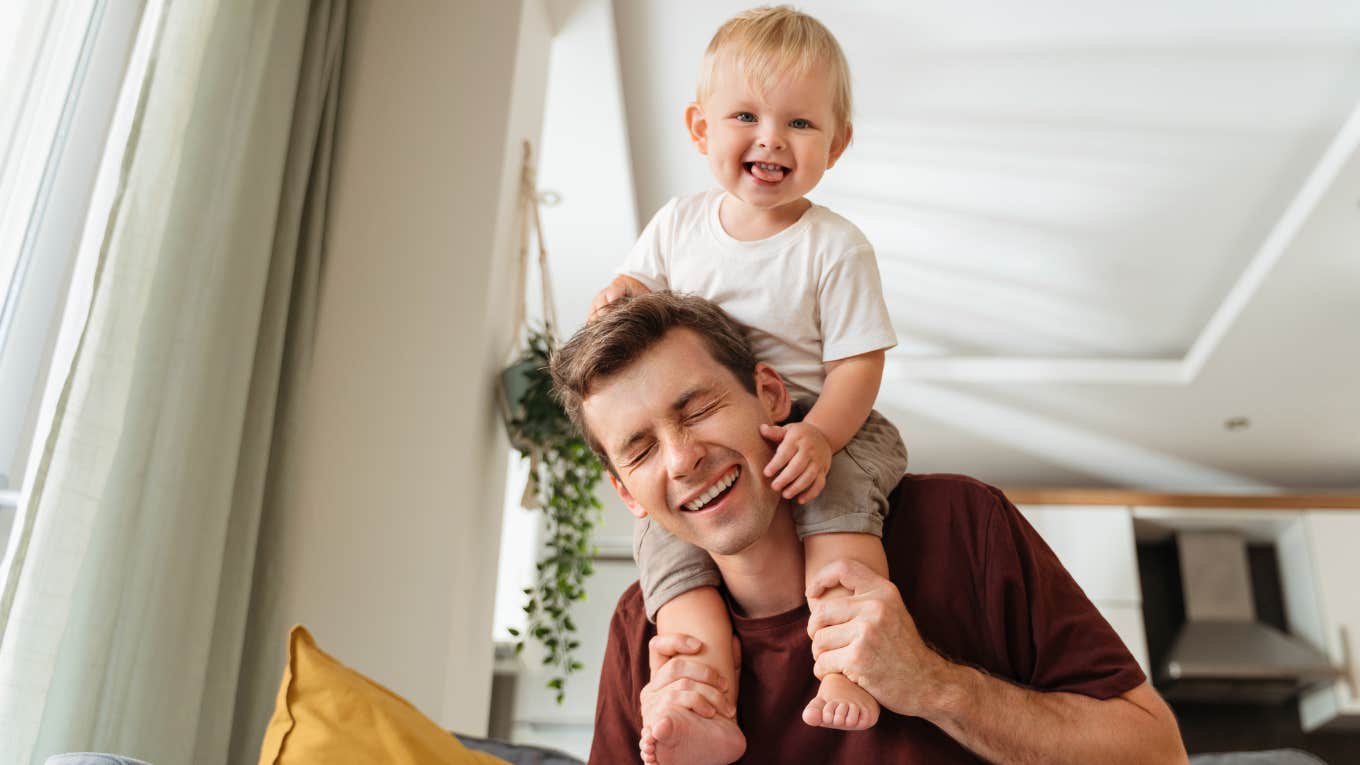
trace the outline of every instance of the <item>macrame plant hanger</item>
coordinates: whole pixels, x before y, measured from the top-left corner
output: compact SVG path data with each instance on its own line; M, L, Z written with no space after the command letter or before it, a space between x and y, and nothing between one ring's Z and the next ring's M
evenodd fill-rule
M555 348L556 342L557 317L540 214L540 203L530 141L524 141L519 203L520 235L518 245L518 270L514 335L507 362L517 359L527 341L529 328L526 309L528 300L529 280L529 251L531 228L536 249L543 325L550 348Z
M517 275L513 331L499 388L502 415L511 445L530 459L530 475L536 475L542 458L537 446L519 437L511 425L531 376L540 371L534 368L541 363L526 355L531 329L527 313L531 233L537 253L537 269L544 335L550 354L557 344L557 317L539 208L540 204L531 144L527 140L523 142L523 155L518 204L519 234L517 246ZM527 509L537 509L540 505L534 487L534 481L528 481L520 504Z

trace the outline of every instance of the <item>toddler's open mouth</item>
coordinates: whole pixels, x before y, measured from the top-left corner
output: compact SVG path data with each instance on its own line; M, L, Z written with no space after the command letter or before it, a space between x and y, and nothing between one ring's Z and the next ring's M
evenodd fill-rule
M789 171L789 168L777 164L758 162L745 162L744 166L749 174L758 181L765 183L777 183L783 180Z

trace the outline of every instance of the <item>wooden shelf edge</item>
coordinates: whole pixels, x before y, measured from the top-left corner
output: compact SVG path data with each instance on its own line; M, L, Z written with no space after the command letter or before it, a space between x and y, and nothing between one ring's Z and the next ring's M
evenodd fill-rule
M1183 494L1114 489L1015 488L1002 490L1015 505L1087 505L1225 509L1268 509L1329 510L1360 509L1360 494L1304 494L1248 495Z

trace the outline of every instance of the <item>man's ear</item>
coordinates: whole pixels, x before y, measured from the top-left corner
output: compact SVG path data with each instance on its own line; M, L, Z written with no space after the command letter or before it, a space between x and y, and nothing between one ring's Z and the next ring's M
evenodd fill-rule
M827 165L827 169L832 168L843 154L848 147L853 137L853 125L847 122L843 129L837 131L830 148L830 153Z
M778 372L763 362L756 362L755 375L756 393L772 422L778 423L788 418L791 410L791 401L787 388Z
M686 108L684 118L692 142L701 154L707 155L707 120L702 108L697 102L692 102Z
M610 470L608 477L612 485L632 515L640 519L646 516L646 511L635 499L624 485L614 473Z

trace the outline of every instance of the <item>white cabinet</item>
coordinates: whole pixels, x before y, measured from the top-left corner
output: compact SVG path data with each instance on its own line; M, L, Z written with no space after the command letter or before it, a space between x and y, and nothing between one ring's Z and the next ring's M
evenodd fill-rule
M1141 590L1139 582L1132 517L1128 508L1101 506L1028 506L1018 508L1054 552L1092 601L1099 603L1141 604Z
M1305 732L1325 727L1331 729L1360 729L1360 561L1360 512L1340 511L1311 511L1281 536L1278 548L1290 630L1325 653L1344 674L1339 680L1304 693L1300 699L1300 717Z
M1122 640L1145 674L1151 677L1150 664L1141 603L1129 605L1103 603L1095 603L1098 609Z
M1111 625L1146 673L1150 671L1142 612L1142 597L1138 571L1132 514L1129 508L1114 506L1030 506L1018 507L1021 512L1053 551L1088 597Z

